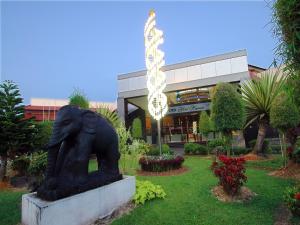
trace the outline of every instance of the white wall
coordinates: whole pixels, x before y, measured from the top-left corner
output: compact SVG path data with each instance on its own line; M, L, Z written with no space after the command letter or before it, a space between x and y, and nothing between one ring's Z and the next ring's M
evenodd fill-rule
M243 56L235 57L227 59L215 61L207 63L180 68L166 71L166 79L167 85L170 84L180 83L190 81L203 79L208 78L234 74L237 73L247 72L248 68L247 55ZM118 93L122 92L143 89L147 88L147 79L146 75L142 75L144 76L139 76L122 79L118 80Z

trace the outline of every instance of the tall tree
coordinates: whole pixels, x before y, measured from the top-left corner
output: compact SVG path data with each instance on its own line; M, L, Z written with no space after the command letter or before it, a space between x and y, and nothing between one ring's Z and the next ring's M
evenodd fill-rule
M4 81L0 86L0 157L1 161L0 170L0 180L2 181L6 174L7 161L8 157L14 154L20 147L25 146L31 146L32 138L34 136L35 130L31 119L24 119L24 105L22 105L23 99L21 98L19 90L17 85L11 81Z
M222 132L225 138L226 144L228 149L227 151L227 155L230 155L230 149L232 138L232 131L242 129L245 122L245 111L244 106L241 99L241 95L238 93L237 89L234 85L227 83L221 83L216 86L213 96L212 101L211 113L212 111L212 120L214 124L216 130Z
M256 143L252 152L256 154L263 154L262 150L264 140L266 135L267 128L270 122L270 110L274 100L283 89L285 81L284 76L279 76L278 72L273 73L271 72L264 72L260 78L246 81L241 85L242 94L244 102L246 109L247 122L246 127L252 123L252 122L257 121L259 126L258 131L257 139Z

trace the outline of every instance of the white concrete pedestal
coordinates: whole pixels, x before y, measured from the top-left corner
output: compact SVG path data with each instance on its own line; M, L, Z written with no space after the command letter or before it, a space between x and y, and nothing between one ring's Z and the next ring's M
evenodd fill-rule
M22 196L22 224L27 225L86 225L100 218L106 217L116 209L130 200L133 196L135 192L135 176L125 176L122 180L91 190L66 198L51 202L42 200L36 197L36 193L26 194Z

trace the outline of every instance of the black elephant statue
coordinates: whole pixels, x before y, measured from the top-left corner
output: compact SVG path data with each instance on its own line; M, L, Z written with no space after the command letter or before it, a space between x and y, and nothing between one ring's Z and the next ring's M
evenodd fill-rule
M123 178L119 171L118 163L120 156L118 148L118 137L116 132L109 122L98 114L89 110L85 110L75 106L68 105L61 108L58 112L53 128L53 132L47 147L48 151L48 158L46 174L44 181L37 191L37 196L45 200L56 200L108 184ZM92 153L96 155L98 164L98 170L90 173L88 172L89 158Z

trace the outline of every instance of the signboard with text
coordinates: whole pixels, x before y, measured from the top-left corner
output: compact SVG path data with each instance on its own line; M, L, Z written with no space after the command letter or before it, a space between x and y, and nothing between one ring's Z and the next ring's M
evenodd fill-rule
M186 105L174 106L169 107L169 109L167 115L173 114L184 113L193 112L209 110L210 104L210 102L206 102L204 103L199 103Z

